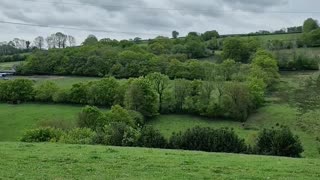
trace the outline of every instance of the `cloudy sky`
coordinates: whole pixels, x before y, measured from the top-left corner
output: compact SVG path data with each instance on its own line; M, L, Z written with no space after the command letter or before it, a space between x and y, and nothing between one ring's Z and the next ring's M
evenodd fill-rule
M320 0L207 0L0 0L0 41L8 41L16 37L28 40L32 40L39 35L46 37L48 35L58 31L75 36L79 44L88 34L95 34L98 38L126 39L135 37L150 38L160 35L167 36L171 35L172 30L177 30L182 36L191 31L202 32L213 29L218 30L220 34L241 33L247 33L262 30L276 30L284 27L301 25L304 20L309 17L320 19L320 12L318 8L320 5ZM51 26L49 27L25 26L14 24L3 24L6 22ZM78 29L78 30L55 28L53 27L65 27Z

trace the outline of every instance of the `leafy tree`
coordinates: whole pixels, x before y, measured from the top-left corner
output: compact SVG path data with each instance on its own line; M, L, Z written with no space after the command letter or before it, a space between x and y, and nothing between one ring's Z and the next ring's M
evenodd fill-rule
M224 106L224 112L226 112L226 115L237 120L242 122L246 121L250 113L251 108L252 104L251 99L248 88L246 85L236 82L233 82L225 84L224 90L224 94L222 98L223 108Z
M144 127L141 131L141 134L138 141L139 146L151 148L165 148L167 145L167 141L162 135L160 132L154 129L150 126L146 126L148 127Z
M215 30L211 30L213 31L207 31L201 35L204 41L208 41L214 38L219 38L219 33Z
M252 101L252 102L256 108L262 105L265 101L266 84L265 83L263 79L260 79L256 77L250 77L250 78L247 83L248 83L248 88L249 88Z
M101 112L97 107L87 106L84 108L83 108L79 114L77 123L80 128L89 128L93 130L95 130L102 129L105 123L103 118L103 114Z
M163 97L164 91L168 88L169 84L169 77L160 73L152 73L147 76L147 80L148 79L151 81L153 88L157 93L159 97L160 112L162 112L162 108Z
M172 34L172 38L177 39L179 35L179 32L175 31L173 31Z
M113 77L109 78L105 78L99 81L89 83L88 85L88 89L87 98L89 103L93 105L100 105L110 107L118 103L121 103L122 97L123 96L121 91L120 90L120 85L118 81L114 78Z
M152 117L158 114L159 106L156 93L153 89L152 87L152 83L147 79L143 78L138 78L136 79L132 79L128 86L127 90L125 94L125 106L127 109L134 110L139 112L146 117Z
M86 104L87 102L87 94L88 90L87 89L87 85L83 83L79 83L77 84L73 84L71 89L70 92L70 101L73 103L82 104Z
M53 101L53 97L55 93L59 90L59 88L55 83L48 81L46 81L38 87L36 88L35 93L35 99L38 101L47 102L51 102Z
M96 45L94 44L98 43L98 38L97 37L93 35L89 35L82 44L85 45Z
M310 18L308 18L308 19L304 21L303 28L303 33L308 33L314 30L319 28L319 26L317 20Z
M25 102L33 99L33 91L34 91L33 87L33 83L31 80L25 79L14 79L16 80L8 81L8 82L3 84L6 96L4 100L11 101L9 102L16 103Z
M265 75L263 78L268 87L272 85L276 82L279 77L279 72L278 74L279 69L277 63L277 61L273 58L272 54L264 50L258 50L254 56L252 63L253 68L259 69L259 68L263 71Z
M34 42L34 46L41 50L42 48L43 50L44 45L44 41L45 41L43 37L41 36L37 36L39 37L35 38Z
M218 50L220 48L218 39L215 37L207 41L207 48L211 50Z
M184 103L185 103L186 99L189 95L191 92L191 86L189 81L182 79L176 79L174 82L174 90L173 90L175 102L175 108L177 112L182 112Z
M118 105L116 105L112 107L110 111L107 112L105 117L107 124L113 123L116 122L120 123L124 123L129 126L134 127L136 127L136 123L131 115L131 113L127 110Z
M205 57L206 53L206 49L205 44L200 41L195 40L191 40L189 41L185 44L186 48L186 52L188 53L190 58L200 58Z
M228 38L223 41L223 51L222 55L224 59L232 59L236 61L237 62L247 63L249 62L250 54L249 50L247 46L244 41L239 38Z
M233 130L225 129L213 129L209 128L195 127L184 132L184 133L180 132L171 136L169 144L171 148L176 149L192 150L212 152L222 152L237 153L241 153L246 152L247 148L246 144L245 144L244 140L238 137Z
M265 129L258 135L256 147L257 151L259 154L268 155L283 156L294 157L301 157L301 153L303 152L303 148L298 136L295 136L288 127L283 127L279 129L273 129L269 130Z
M218 69L219 72L225 81L229 81L232 80L232 76L237 72L237 64L234 60L230 59L226 59L228 60L224 60L220 65Z

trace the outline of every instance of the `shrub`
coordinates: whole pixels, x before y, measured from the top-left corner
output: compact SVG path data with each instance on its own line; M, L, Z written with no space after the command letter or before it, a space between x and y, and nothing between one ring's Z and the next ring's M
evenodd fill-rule
M247 147L243 139L241 139L237 136L233 130L225 129L220 129L214 130L216 129L196 127L195 128L189 129L185 133L180 132L172 135L170 139L169 146L174 149L194 150L212 152L217 152L238 153L242 153L247 151Z
M96 137L96 133L90 129L88 128L76 128L69 131L62 136L59 142L69 144L93 144L95 135Z
M129 85L125 94L125 98L124 103L126 108L132 110L134 110L140 112L143 116L148 117L152 117L158 115L159 107L157 95L153 89L150 81L144 78L137 78L128 83L130 84Z
M80 128L89 128L93 130L98 130L96 129L100 128L102 129L104 125L104 120L103 120L101 111L96 107L86 106L86 107L82 109L83 110L79 113L78 120L78 124Z
M279 129L270 129L272 130L265 129L261 132L260 133L257 139L256 150L258 154L269 155L283 156L294 157L298 157L302 156L300 154L304 151L298 136L294 136L289 128L285 127L283 127Z
M51 102L53 101L53 97L56 92L57 92L59 88L58 87L55 83L48 81L42 84L36 89L35 94L35 98L37 101L46 102Z
M106 123L111 123L115 122L124 123L129 126L133 127L137 127L136 126L135 122L133 118L129 112L129 111L125 109L118 105L111 107L111 110L106 113L105 118Z
M106 135L105 138L106 138L105 141L107 145L120 146L132 146L136 145L136 143L139 137L139 132L133 128L129 126L123 122L114 122L105 126L104 131Z
M44 128L48 128L46 127L57 129L65 130L69 130L75 128L76 125L75 124L73 121L63 120L58 119L60 120L58 120L55 119L51 120L45 120L38 123L38 126Z
M48 128L41 128L27 131L23 136L21 139L22 142L58 142L63 133L62 131L58 129L50 128L46 127Z
M148 127L143 128L141 132L141 135L138 141L139 145L139 146L151 148L164 148L167 146L167 142L165 138L164 138L160 132L154 129L150 126L146 126Z

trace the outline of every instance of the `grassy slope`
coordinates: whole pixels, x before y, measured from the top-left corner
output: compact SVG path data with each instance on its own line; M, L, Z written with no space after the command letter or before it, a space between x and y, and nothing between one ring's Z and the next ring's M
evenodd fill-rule
M15 141L19 139L23 134L26 130L31 129L37 127L38 123L42 121L51 120L60 120L73 121L76 117L81 108L81 107L62 105L25 104L21 105L16 105L0 104L0 141Z
M96 179L200 179L286 179L290 178L295 179L320 179L320 161L315 159L296 159L273 157L253 156L215 153L192 152L169 150L164 150L137 148L129 148L94 146L67 145L57 144L35 144L13 143L0 143L0 179Z

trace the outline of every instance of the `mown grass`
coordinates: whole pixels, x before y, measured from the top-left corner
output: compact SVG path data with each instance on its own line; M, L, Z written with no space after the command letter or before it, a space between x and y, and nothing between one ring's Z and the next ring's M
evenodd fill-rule
M0 179L131 179L233 179L320 179L320 161L316 159L296 159L275 157L242 155L185 151L134 148L95 146L65 145L61 144L36 144L14 143L0 143Z

